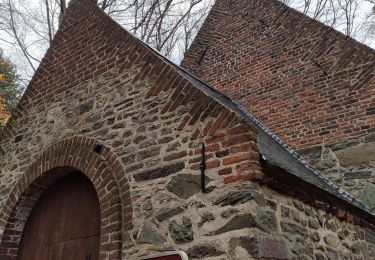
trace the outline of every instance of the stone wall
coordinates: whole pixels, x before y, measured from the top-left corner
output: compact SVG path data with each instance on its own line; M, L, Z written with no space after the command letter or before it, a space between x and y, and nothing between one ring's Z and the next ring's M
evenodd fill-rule
M185 250L192 259L268 259L363 259L367 260L375 258L374 233L357 227L350 223L342 221L325 212L313 208L295 199L290 198L252 182L243 182L224 186L220 185L207 194L196 193L186 199L173 192L162 191L155 196L143 195L135 206L142 221L136 221L133 237L139 246L129 250L130 254L142 255L155 250L170 248ZM168 205L159 202L168 200Z
M316 146L300 151L300 154L316 168L338 185L355 196L359 198L372 209L375 209L375 134L370 134L358 139L352 139L340 142Z
M155 79L149 78L133 82L142 70L140 63L121 75L116 71L110 71L97 78L81 84L56 96L48 102L30 111L28 123L21 126L16 138L1 142L5 154L1 158L2 206L7 193L22 175L23 171L45 147L71 136L82 135L96 139L110 149L121 161L130 183L133 211L133 226L128 232L129 238L124 244L123 254L127 257L154 254L157 250L178 249L186 251L192 259L212 258L217 259L260 259L265 258L286 259L370 259L375 256L373 241L375 234L316 209L250 181L238 182L234 181L260 178L260 168L254 129L245 125L235 114L223 121L218 120L225 109L218 104L211 107L209 102L197 121L190 125L184 119L201 101L194 100L171 111L162 111L165 106L178 88L147 97L144 93L153 90ZM207 170L207 195L200 192L198 163L200 159L200 145L203 140L206 144ZM215 106L219 109L216 113Z

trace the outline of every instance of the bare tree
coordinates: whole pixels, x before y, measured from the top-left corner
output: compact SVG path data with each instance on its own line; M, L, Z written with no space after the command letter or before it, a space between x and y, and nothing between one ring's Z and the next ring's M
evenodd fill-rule
M0 39L0 44L7 47L11 50L12 56L16 57L18 68L24 78L25 83L34 72L40 61L42 54L51 43L57 27L57 13L58 7L56 2L49 0L40 0L37 5L31 6L29 2L25 0L0 0L0 32L2 36ZM19 65L24 63L24 67Z
M179 60L188 47L208 12L213 0L103 0L99 2L99 6L113 18L138 37L165 55Z
M192 41L214 1L215 0L99 0L98 4L105 12L135 35L168 57L176 61L181 59ZM29 0L0 0L0 46L8 51L26 83L34 72L43 54L50 44L57 30L58 26L66 12L68 0L34 0L32 5ZM370 45L375 38L375 13L371 7L375 4L375 0L279 0L286 4L326 24L342 31L346 34L356 38ZM365 5L367 9L363 9Z
M347 35L355 38L366 44L371 45L373 40L375 37L374 27L375 23L374 19L375 17L375 13L372 9L371 4L375 4L375 0L279 0L286 4L332 27L341 31Z
M214 0L99 0L98 4L105 12L135 35L165 55L177 61L181 59L206 16ZM26 82L33 74L43 54L51 43L59 24L66 12L68 1L64 0L38 0L37 4L31 5L28 0L0 0L0 34L7 37L0 37L0 46L4 45L13 50L12 55L17 61L18 69L24 77Z

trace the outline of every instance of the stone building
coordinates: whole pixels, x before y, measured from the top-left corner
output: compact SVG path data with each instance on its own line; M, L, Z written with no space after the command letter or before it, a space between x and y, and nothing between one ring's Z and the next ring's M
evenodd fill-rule
M277 68L272 68L262 77L251 70L253 59L247 59L243 77L237 82L233 76L242 69L229 64L244 63L234 51L227 58L225 49L233 44L229 36L216 30L219 39L211 42L205 38L217 22L225 33L232 25L238 24L238 41L247 46L239 21L260 29L248 31L266 42L271 32L278 34L271 21L279 20L276 27L287 28L285 15L315 23L275 1L218 1L182 64L192 73L168 60L126 31L107 16L90 0L73 0L51 45L14 113L0 135L0 259L129 259L153 255L165 250L183 250L193 259L375 259L375 216L369 207L322 175L266 127L276 132L298 150L317 144L339 141L333 133L321 142L322 130L310 137L301 124L290 137L283 122L294 116L295 106L280 123L272 125L272 115L278 118L282 108L253 109L249 101L252 93L254 102L259 98L255 90L243 90L240 83L249 84L252 75L260 82L254 81L254 86L280 89L280 81L271 77ZM366 128L359 125L352 135L371 142L371 103L363 109L369 112ZM370 85L370 72L358 77L356 89L369 89L367 100L373 101ZM270 43L283 43L285 32L281 31ZM321 28L321 32L314 31L314 36L322 35L329 38L319 23L310 26ZM278 17L271 16L273 8L286 9ZM331 146L324 146L335 159L340 158ZM373 51L360 47L369 62ZM264 100L265 105L280 102L268 92L271 101ZM269 57L278 56L282 49L275 47ZM228 36L227 46L214 45ZM265 2L269 5L269 16L262 12ZM251 51L234 48L246 56ZM294 57L292 53L282 52L284 57ZM290 66L289 74L300 69ZM319 74L312 65L306 67ZM339 40L343 37L330 30ZM226 91L233 99L219 91ZM264 125L255 118L264 119ZM372 143L366 142L360 150ZM303 143L305 137L311 145ZM341 131L340 125L333 130Z

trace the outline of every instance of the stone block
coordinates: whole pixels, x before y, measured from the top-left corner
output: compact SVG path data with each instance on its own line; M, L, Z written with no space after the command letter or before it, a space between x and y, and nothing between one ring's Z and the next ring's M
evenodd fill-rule
M151 223L146 222L143 226L138 236L137 241L138 243L155 244L161 244L167 241L166 240L157 230L155 229Z
M356 165L373 161L375 161L375 142L371 142L373 143L368 143L351 147L337 151L336 153L338 160L339 158L340 165L345 166Z
M170 208L166 207L159 210L155 217L158 221L163 221L175 216L179 214L185 210L181 207L174 207Z
M151 170L134 175L134 179L137 181L143 181L155 179L165 177L178 172L185 168L185 162L179 162L167 166Z
M339 245L339 240L336 236L329 234L328 235L324 237L324 240L328 246L335 248Z
M213 203L214 205L218 205L222 206L240 204L238 203L243 203L252 199L252 192L250 191L231 191L216 199Z
M219 229L209 234L211 235L215 235L220 234L231 231L246 228L256 227L256 223L255 218L253 215L249 214L242 214L244 215L240 215L236 216L233 218L222 227Z
M262 236L260 237L241 237L238 239L238 243L241 247L246 249L250 255L258 259L270 259L279 260L290 259L291 255L289 244L283 239L274 238Z
M194 240L194 235L192 230L191 229L191 225L186 225L186 223L185 223L182 225L178 224L176 221L172 221L169 225L169 230L172 238L176 244L188 243Z
M375 185L369 183L364 187L361 198L362 202L370 208L373 209L375 208Z
M368 134L366 137L365 135L364 142L368 143L369 142L375 142L375 133L370 133L372 134Z
M255 218L256 224L256 226L260 229L264 231L272 232L277 230L278 227L277 222L276 216L274 212L269 210L261 209L259 210L258 210Z
M365 234L365 240L373 245L375 245L375 232L368 229L366 229Z
M178 197L186 199L190 197L201 190L200 177L201 179L200 175L185 174L181 174L174 177L173 178L167 185L167 190L177 195ZM210 179L206 177L206 185L210 180Z
M350 172L345 172L344 175L344 179L348 180L355 179L367 179L372 177L372 173L369 171L354 171Z
M186 251L189 257L189 259L200 259L208 257L215 257L220 256L224 254L224 252L219 249L215 246L207 243L202 244L196 245L190 248Z

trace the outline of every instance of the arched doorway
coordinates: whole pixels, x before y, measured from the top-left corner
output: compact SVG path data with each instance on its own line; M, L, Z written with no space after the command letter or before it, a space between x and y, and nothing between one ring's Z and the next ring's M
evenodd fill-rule
M122 251L124 238L131 236L128 231L132 229L133 213L129 182L121 164L116 155L106 146L95 139L79 136L75 136L55 143L47 148L32 162L19 179L9 195L0 214L0 259L19 260L21 238L25 230L25 226L32 210L41 196L57 180L72 173L83 172L94 187L100 204L100 234L99 259L122 259ZM90 260L94 260L92 255Z
M100 212L99 201L94 187L89 179L83 174L79 172L73 172L50 185L37 202L32 210L30 215L27 220L22 236L18 255L18 259L23 260L65 260L72 259L97 260L99 256L100 232Z

